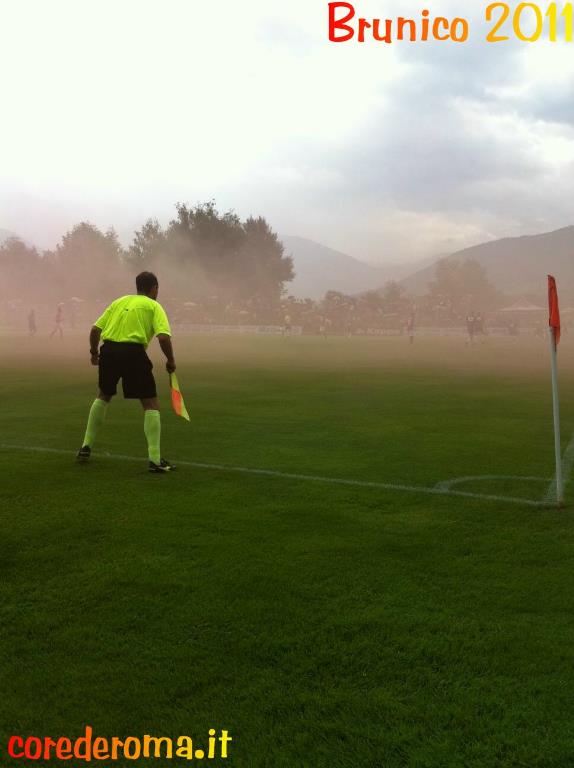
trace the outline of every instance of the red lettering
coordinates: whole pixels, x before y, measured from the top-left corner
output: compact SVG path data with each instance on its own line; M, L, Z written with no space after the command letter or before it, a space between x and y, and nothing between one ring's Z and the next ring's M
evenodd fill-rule
M23 749L24 743L22 738L18 736L13 736L9 738L8 747L8 754L12 757L17 759L25 756L23 751L19 754L15 754L15 747L16 745Z
M387 43L392 43L392 38L391 34L392 30L392 20L385 20L385 34L381 36L380 29L381 19L373 19L373 36L376 41L381 41Z
M68 760L72 758L72 750L71 739L64 737L60 737L56 745L56 758L59 760Z
M355 12L354 6L346 2L333 2L329 4L329 40L332 42L345 42L354 38L354 29L346 23L355 17ZM343 8L347 9L348 13L344 18L336 19L336 11ZM345 34L337 36L337 30L344 30Z
M358 42L363 43L365 42L365 31L371 28L371 24L364 18L359 18Z
M41 740L37 737L27 737L24 748L24 755L26 759L33 760L39 760L42 756L42 744ZM35 752L32 752L32 747L35 747Z
M56 747L56 742L49 737L44 738L44 743L43 760L51 760L51 751L52 747Z
M401 41L404 40L404 30L405 26L408 26L410 31L409 36L410 41L416 41L416 26L415 22L411 19L407 19L403 17L399 17L397 22L398 30L397 35L397 39Z

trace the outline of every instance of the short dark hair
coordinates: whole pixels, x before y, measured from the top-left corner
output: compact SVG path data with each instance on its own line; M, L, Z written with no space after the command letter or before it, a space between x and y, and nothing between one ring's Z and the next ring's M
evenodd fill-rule
M158 281L157 277L152 272L145 271L137 275L136 280L136 286L138 293L147 295L154 288L158 285Z

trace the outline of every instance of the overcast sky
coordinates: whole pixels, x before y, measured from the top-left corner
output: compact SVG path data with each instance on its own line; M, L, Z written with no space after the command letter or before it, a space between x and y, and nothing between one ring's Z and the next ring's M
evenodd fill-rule
M425 6L434 14L470 16L472 40L464 44L331 44L327 38L328 0L0 0L0 225L46 247L53 246L67 228L84 219L104 228L114 226L125 244L142 221L152 216L167 224L176 201L193 203L214 198L221 209L266 216L277 232L308 237L372 263L414 260L502 236L535 233L574 223L574 44L483 44L485 2L357 0L357 14L373 17L418 16Z

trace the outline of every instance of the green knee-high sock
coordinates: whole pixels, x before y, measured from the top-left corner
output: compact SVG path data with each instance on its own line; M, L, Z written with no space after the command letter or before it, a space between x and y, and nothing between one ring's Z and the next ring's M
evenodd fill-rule
M157 410L146 410L144 417L144 431L148 445L148 452L149 460L159 465L161 461L160 443L161 433L161 423L160 412Z
M92 448L99 430L102 425L103 425L107 411L108 403L98 398L93 403L90 410L86 431L83 443L83 445Z

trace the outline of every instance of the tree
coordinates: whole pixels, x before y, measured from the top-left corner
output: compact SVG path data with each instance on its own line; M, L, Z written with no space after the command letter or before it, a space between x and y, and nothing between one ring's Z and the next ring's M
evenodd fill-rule
M56 250L56 256L59 272L59 279L62 295L68 295L72 292L94 297L108 297L117 293L118 285L125 280L121 262L122 250L115 232L112 228L104 234L95 226L85 221L76 226L63 237Z
M0 247L0 298L7 300L29 295L34 289L40 289L42 285L38 282L40 258L36 248L30 247L20 239L16 237L9 237Z
M168 272L177 271L177 280L172 278L173 291L193 298L216 294L222 302L245 301L254 301L260 305L278 301L284 289L284 284L293 278L292 260L284 256L283 246L264 218L249 218L244 224L233 211L219 214L214 201L192 207L180 203L176 206L177 217L170 222L166 235L165 252Z
M127 252L125 258L126 263L137 272L146 271L153 271L160 262L161 259L165 254L167 246L167 240L166 235L156 219L148 219L140 229L134 233L134 237L132 243Z
M436 266L434 279L429 285L429 294L435 306L441 306L454 316L465 314L469 310L488 309L496 302L497 292L489 280L485 268L474 260L468 260L461 262L447 258L439 260Z
M0 267L7 270L21 271L30 269L37 263L39 256L35 247L29 247L24 241L17 237L10 237L4 241L0 247Z
M321 312L333 325L333 327L341 329L352 319L356 304L356 300L351 296L346 295L337 291L331 290L326 293L322 303Z
M36 285L44 296L49 295L50 300L67 300L73 295L86 299L108 299L132 288L129 272L148 270L158 271L163 297L185 298L234 308L241 303L240 311L262 312L268 315L277 310L287 282L294 276L292 259L285 256L282 243L263 217L250 217L244 222L232 211L220 213L211 201L191 207L181 203L176 206L176 216L164 230L156 219L149 219L135 233L130 247L124 253L114 229L103 232L89 222L81 222L65 234L54 252L48 250L41 256L15 237L0 247L0 272L3 277L0 294L8 297L14 292Z
M379 291L371 290L361 295L360 300L360 304L361 308L369 317L373 318L383 313L384 309L384 299Z
M263 217L254 218L250 216L243 226L245 237L241 255L244 261L244 275L245 280L242 290L243 295L277 301L285 291L285 284L294 278L293 259L284 255L284 247L276 234Z
M387 312L399 312L403 309L407 299L406 295L406 291L404 287L395 281L388 281L384 286L381 292L381 297L384 309Z
M217 211L214 200L191 208L181 203L176 204L177 218L171 221L168 232L173 255L182 262L193 262L204 270L206 274L212 276L216 279L226 273L232 265L233 261L244 241L244 233L239 217L232 211L222 214Z

